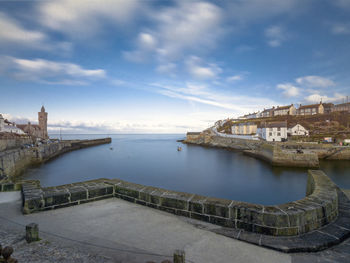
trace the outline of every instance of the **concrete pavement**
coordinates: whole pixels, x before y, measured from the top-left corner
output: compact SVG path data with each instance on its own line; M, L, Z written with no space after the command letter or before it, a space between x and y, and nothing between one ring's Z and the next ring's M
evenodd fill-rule
M21 203L19 191L10 193L0 193L0 220L3 227L7 224L15 228L14 222L23 225L33 222L38 223L42 237L49 241L78 247L94 252L101 253L117 262L145 262L150 259L157 262L170 258L175 249L184 249L186 253L186 259L192 262L208 263L219 262L267 262L271 263L276 262L280 263L293 261L291 255L278 252L253 245L219 235L207 230L217 226L173 215L160 211L114 198L61 209L37 213L23 216L21 212ZM22 228L24 234L24 227L17 224L16 228Z

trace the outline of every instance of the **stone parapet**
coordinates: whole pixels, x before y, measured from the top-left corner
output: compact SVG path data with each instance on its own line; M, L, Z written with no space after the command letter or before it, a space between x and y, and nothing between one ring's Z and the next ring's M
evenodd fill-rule
M338 217L338 201L337 186L320 170L310 170L308 174L307 195L304 199L280 205L267 206L242 202L173 191L126 182L118 179L102 179L48 188L41 188L38 182L23 183L23 213L29 213L69 206L111 197L115 197L178 215L200 220L230 228L242 229L251 232L276 236L290 236L303 234L322 227Z
M22 211L25 214L29 214L35 212L48 210L71 206L112 197L114 196L114 187L110 184L106 183L107 179L100 179L79 183L71 184L54 187L40 188L40 181L25 181L22 185L23 206Z

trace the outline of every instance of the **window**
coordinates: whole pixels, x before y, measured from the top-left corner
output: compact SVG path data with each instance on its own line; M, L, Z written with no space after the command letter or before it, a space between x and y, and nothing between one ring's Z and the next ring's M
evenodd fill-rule
M278 126L277 131L281 131L281 128L279 127Z
M269 136L272 136L272 132L269 132Z
M277 136L281 136L281 133L279 132L278 131Z

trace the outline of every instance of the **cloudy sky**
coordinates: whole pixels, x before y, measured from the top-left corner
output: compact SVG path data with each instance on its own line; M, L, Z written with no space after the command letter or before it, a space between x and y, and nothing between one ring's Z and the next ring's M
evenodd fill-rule
M0 112L9 118L18 122L37 119L37 112L43 103L49 113L49 128L53 133L61 128L65 133L180 133L204 129L218 119L234 117L270 106L324 101L340 102L350 94L350 0L257 0L197 1L146 1L138 0L91 1L87 0L35 1L2 1L0 3Z

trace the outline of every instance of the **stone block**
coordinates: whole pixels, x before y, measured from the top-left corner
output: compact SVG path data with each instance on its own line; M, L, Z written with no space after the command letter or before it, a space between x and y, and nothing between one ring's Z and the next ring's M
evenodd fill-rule
M162 206L158 206L158 209L169 213L176 214L176 209Z
M88 191L88 198L90 199L99 197L107 195L112 195L113 193L113 187L112 185L98 184L96 185L87 185L86 187Z
M48 189L44 189L43 197L44 201L45 207L52 206L54 206L63 204L71 202L70 201L70 196L67 190Z
M241 221L248 222L255 224L263 224L263 215L264 217L263 210L263 206L259 205L244 203L240 202L236 202L235 204L230 207L230 210L231 218L235 220L236 219Z
M165 192L161 197L161 205L164 206L179 209L184 210L188 210L188 201L191 197L193 195L184 193L176 192Z
M232 219L225 218L214 216L210 216L209 221L210 223L226 227L231 227L231 228L235 227L235 221L231 220Z
M206 198L206 197L198 195L194 195L189 202L189 206L188 210L192 212L199 213L204 213L204 208L203 203L205 202Z
M24 214L28 214L36 211L40 211L44 206L43 201L41 197L26 197L23 204L23 210L22 210Z
M72 202L82 200L86 200L87 198L87 189L82 186L72 186L68 188L68 190L70 193L70 198Z
M181 250L176 250L174 253L173 258L173 262L176 263L185 263L185 251Z
M209 222L210 218L208 215L206 215L198 213L191 212L190 215L191 218L207 222Z
M139 199L149 203L151 202L151 193L158 190L158 188L152 187L146 187L142 189L139 192Z
M130 202L134 203L136 199L132 197L123 195L119 195L121 196L118 198L120 198L129 202Z
M35 242L35 241L39 241L39 229L37 224L33 223L26 225L26 236L25 238L28 243Z
M229 218L229 206L232 201L230 200L221 199L217 198L207 198L207 200L203 203L204 209L204 213L210 215Z
M146 186L130 183L126 182L122 182L116 185L115 186L115 192L124 195L129 196L134 198L139 199L139 192Z
M236 220L236 226L237 228L252 232L253 232L253 224L245 222L238 220Z
M182 210L176 210L176 215L187 217L190 217L190 212Z

